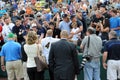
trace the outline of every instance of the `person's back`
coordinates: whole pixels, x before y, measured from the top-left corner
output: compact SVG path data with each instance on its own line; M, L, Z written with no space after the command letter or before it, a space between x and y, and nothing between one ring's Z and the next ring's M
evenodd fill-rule
M104 47L103 60L102 61L104 70L105 69L107 69L107 80L120 80L120 63L119 65L120 61L120 56L119 52L120 48L120 40L117 39L117 33L114 31L110 31L109 34L109 41L107 42L106 43Z
M56 42L52 44L56 49L54 50L55 54L54 52L55 61L56 65L55 63L56 67L57 65L56 69L60 67L63 68L64 66L64 68L68 66L73 66L73 62L71 58L72 58L72 54L71 49L72 51L72 46L75 47L72 43L70 43L64 39L61 40ZM67 70L63 70L63 72L69 71L69 69ZM58 51L58 49L59 49L59 50Z
M50 48L52 43L57 41L60 40L56 38L52 38L53 32L52 30L48 30L46 36L46 37L41 40L42 50L43 48L43 53L45 56L48 63L48 59Z
M100 56L100 52L102 47L101 43L102 44L101 38L96 35L97 34L93 34L89 36L90 37L89 50L89 54L90 54L94 57L99 57ZM87 50L87 45L85 45L85 50ZM87 38L86 36L87 40L88 40L88 36Z
M8 42L5 43L2 47L1 54L0 52L1 60L1 68L4 72L5 71L5 67L6 65L6 69L8 76L8 80L14 80L15 76L17 80L19 80L23 77L22 72L23 74L22 69L22 65L21 56L22 58L21 53L21 45L17 42L13 41L15 40L15 35L13 33L9 33L8 36ZM4 59L6 63L6 64L5 66Z
M17 42L16 42L13 40L7 40L9 41L5 43L2 47L2 52L1 50L2 55L6 56L5 57L5 59L8 63L8 61L20 60L21 58L21 45ZM12 52L12 56L11 54ZM10 36L10 33L9 34ZM11 35L12 35L12 34L11 33Z
M44 80L44 71L37 71L36 63L35 62L34 57L38 56L37 55L38 49L40 53L41 51L42 53L42 48L41 44L37 44L36 42L38 41L38 37L36 32L34 31L29 31L26 38L26 44L24 46L25 53L27 54L27 67L26 65L27 69L28 76L30 80Z
M64 36L64 39L62 36L62 39L56 42L51 44L51 47L49 56L49 60L50 70L52 70L54 73L54 79L57 80L62 80L60 79L67 80L74 80L75 74L78 74L79 70L79 66L78 62L76 49L74 44L71 43L66 40ZM64 35L68 34L66 30ZM62 34L65 32L63 31L60 33Z
M84 56L87 60L83 67L84 67L84 80L94 80L92 79L97 80L101 80L100 77L100 55L102 47L102 39L101 41L100 37L98 37L95 33L95 29L91 27L90 26L87 30L87 34L88 36L84 38L82 42L80 47L82 48L80 49L84 49L83 56L83 58ZM89 60L87 58L88 56Z
M109 52L108 59L113 60L120 60L119 49L120 51L120 40L118 40L115 38L112 39L105 44L108 49L109 47L108 54Z
M20 49L20 44L16 42L13 41L9 41L7 43L5 43L5 45L3 45L4 50L8 51L5 54L6 55L6 58L11 58L11 60L14 60L16 56L18 59L21 59L21 53L20 52L22 52L20 51L21 49ZM18 54L18 51L20 51ZM11 53L12 53L12 56ZM16 54L17 53L17 54ZM13 58L13 59L12 59Z

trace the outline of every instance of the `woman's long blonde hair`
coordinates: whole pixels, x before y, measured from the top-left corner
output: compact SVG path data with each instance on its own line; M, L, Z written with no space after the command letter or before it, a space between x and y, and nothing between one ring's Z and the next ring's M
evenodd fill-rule
M30 45L36 43L37 39L38 41L37 33L34 31L29 31L27 35L26 42L26 43Z

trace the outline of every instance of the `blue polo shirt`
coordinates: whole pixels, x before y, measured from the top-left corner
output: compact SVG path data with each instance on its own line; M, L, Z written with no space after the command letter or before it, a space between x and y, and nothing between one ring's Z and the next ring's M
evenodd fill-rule
M111 17L110 20L110 29L111 29L115 28L120 27L120 18L118 17ZM115 30L118 36L120 36L120 30Z
M19 43L12 40L9 40L9 41L5 43L2 47L2 49L0 53L0 56L4 56L5 58L5 60L6 62L11 61L20 60L21 58L21 45Z
M110 60L120 60L120 40L117 40L117 38L113 38L110 40L105 44L104 51L107 51L108 52L108 56L107 59Z
M51 16L48 12L47 14L45 14L46 21L49 22L51 18Z

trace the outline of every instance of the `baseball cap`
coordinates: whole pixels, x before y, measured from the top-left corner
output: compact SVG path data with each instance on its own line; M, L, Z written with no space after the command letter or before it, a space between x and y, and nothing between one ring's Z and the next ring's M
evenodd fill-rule
M103 4L99 7L105 8L107 7Z
M42 14L43 13L37 12L36 16L41 16Z
M31 27L29 28L32 29L33 28L37 28L37 24L36 23L32 23Z
M73 13L70 17L70 19L72 19L77 15L74 14Z
M14 38L15 36L15 34L11 32L8 34L8 38Z
M21 18L17 16L15 20L16 21L21 20Z
M69 17L68 16L67 14L63 14L62 17L63 18Z

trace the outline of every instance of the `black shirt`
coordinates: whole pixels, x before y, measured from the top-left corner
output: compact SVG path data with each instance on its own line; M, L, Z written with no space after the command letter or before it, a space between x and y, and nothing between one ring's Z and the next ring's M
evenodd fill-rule
M77 27L83 26L83 23L79 20L75 21L77 22ZM72 23L71 21L70 28L72 28Z
M102 21L103 24L104 17L97 18L96 15L93 15L92 20L93 23L97 23L101 21Z
M117 40L117 38L113 38L110 40L105 44L104 51L107 51L108 52L108 56L107 59L110 60L120 60L120 40Z
M53 33L53 38L55 38L57 37L55 36L59 36L56 38L59 38L60 38L60 34L61 30L56 28L54 28Z
M109 15L106 11L103 15L103 16L105 19L109 19L111 17L110 14Z
M25 27L22 25L18 26L14 26L12 29L12 32L17 35L17 41L20 43L24 42L25 40L23 37L26 32Z

